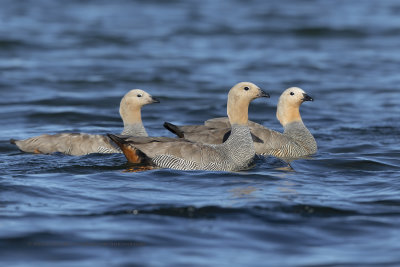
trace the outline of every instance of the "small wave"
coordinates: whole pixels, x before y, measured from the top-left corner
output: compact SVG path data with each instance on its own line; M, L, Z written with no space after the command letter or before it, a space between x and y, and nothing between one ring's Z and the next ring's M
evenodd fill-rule
M19 49L34 49L39 48L39 46L35 44L31 43L27 43L27 42L15 39L0 39L0 47L3 51L9 51Z
M35 112L28 115L27 116L30 120L39 121L45 121L49 123L52 121L55 121L60 122L61 117L64 123L71 122L93 121L102 120L110 121L114 121L114 119L113 119L108 116L102 116L98 114L94 114L90 112L85 112L81 110L78 112L71 111L57 112L51 112L47 113L41 112Z
M63 35L71 37L71 36L76 37L79 41L74 45L79 45L85 47L94 47L107 45L126 46L130 46L135 45L135 40L131 39L126 36L120 35L114 35L99 31L100 32L80 32L69 30L60 33Z
M372 206L380 205L383 206L390 208L391 208L396 211L398 215L400 212L400 208L399 210L400 204L400 199L383 199L381 200L363 201L358 202L358 204Z
M77 250L72 256L69 252L65 253L59 251L60 249L64 250L67 248L74 248L107 247L112 248L135 247L148 245L146 243L136 239L120 238L111 239L92 238L71 233L67 235L55 233L47 231L38 231L36 232L23 234L16 236L5 237L1 238L0 247L0 251L7 248L10 254L14 254L8 249L12 248L17 249L24 249L25 256L29 255L32 256L45 249L51 251L49 258L50 260L57 256L63 258L70 260L78 260L87 257L82 255ZM9 258L10 255L3 255L2 259ZM40 259L46 259L47 255L42 255Z
M251 27L249 28L235 28L229 25L214 25L214 27L204 28L187 27L183 27L179 29L174 32L175 35L206 36L212 36L216 35L221 36L237 35L241 34L254 35L258 36L260 35L264 35L281 36L293 34L300 37L306 37L319 38L323 37L336 38L350 38L354 39L359 38L363 38L367 37L370 33L366 31L360 29L354 28L350 28L338 29L331 27L308 27L280 29ZM384 33L384 32L380 34L392 34L390 33Z
M309 37L335 37L356 38L360 38L365 37L369 34L359 29L337 29L329 27L302 27L304 28L299 28L292 31L295 35Z
M370 136L375 135L380 135L384 136L391 135L397 135L400 130L398 127L389 125L385 125L383 126L373 126L361 128L343 127L339 128L340 131L347 132L351 134L358 135L366 135Z
M351 172L356 173L360 175L365 172L375 172L391 170L396 169L400 169L400 166L386 161L382 161L378 159L363 157L354 155L354 157L344 154L331 155L327 158L323 159L318 159L309 163L315 166L315 168L320 169L320 171L327 170L334 170L341 173L346 172Z
M72 216L87 217L107 216L130 215L156 215L174 217L178 217L194 219L211 219L233 217L240 217L247 216L261 219L261 218L272 221L277 220L281 220L282 216L279 214L287 214L284 216L289 216L287 220L295 220L295 217L299 216L326 217L349 216L361 214L357 210L341 209L336 207L312 205L301 204L287 205L280 203L268 204L268 206L256 206L243 208L215 206L204 206L200 207L190 206L152 205L147 205L134 207L130 204L119 205L102 212L81 214L69 214L68 217Z

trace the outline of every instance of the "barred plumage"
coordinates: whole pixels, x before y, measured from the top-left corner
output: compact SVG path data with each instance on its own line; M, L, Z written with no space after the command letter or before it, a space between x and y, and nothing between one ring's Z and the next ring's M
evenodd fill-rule
M153 165L162 168L167 168L183 170L204 170L227 171L236 171L246 169L252 164L255 154L255 150L248 127L244 125L232 125L232 133L226 142L218 145L194 143L183 139L178 140L170 138L133 137L110 135L108 136L121 147L123 151L129 154L137 149L149 156Z
M248 116L248 108L250 101L258 97L269 97L269 95L262 91L255 85L251 83L239 83L232 88L228 95L228 103L227 107L228 115L232 124L231 133L227 140L223 143L218 145L198 143L182 139L178 139L163 137L128 137L124 136L108 135L122 150L128 160L133 163L142 163L147 162L153 166L183 170L204 170L227 171L236 171L249 168L255 156L255 150L250 131L247 124Z
M138 122L138 123L129 124L125 125L123 130L121 134L123 135L136 136L148 136L148 134L142 122Z
M184 170L199 170L200 166L195 162L194 161L190 161L179 158L172 155L157 155L152 159L154 164L159 167L162 168L166 168Z
M122 153L122 151L119 147L111 148L107 147L99 146L97 152L97 153L104 154L121 153Z
M300 104L306 101L312 101L312 98L307 95L302 89L293 87L288 89L283 92L278 103L277 116L284 128L283 133L271 130L255 122L249 121L248 124L253 137L256 153L260 155L269 156L269 155L285 159L294 159L317 153L317 144L313 136L302 121L299 111ZM230 124L228 118L215 118L205 121L204 125L198 125L178 126L168 123L163 124L166 128L179 136L186 139L211 144L221 144L229 134L230 128Z

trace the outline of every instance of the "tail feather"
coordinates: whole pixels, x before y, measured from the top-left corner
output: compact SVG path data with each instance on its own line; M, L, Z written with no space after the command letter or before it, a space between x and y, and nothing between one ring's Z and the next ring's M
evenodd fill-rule
M16 144L16 142L17 140L12 138L12 139L9 140L11 144Z
M108 137L122 149L122 145L126 143L125 139L122 138L116 135L112 134L107 134Z
M175 134L176 135L180 138L184 138L184 132L179 129L179 127L173 124L168 122L164 122L163 126L168 130Z
M152 166L153 165L151 159L143 152L137 148L132 145L123 138L120 137L116 135L111 134L107 134L108 137L120 147L128 161L131 163L139 164L148 166Z

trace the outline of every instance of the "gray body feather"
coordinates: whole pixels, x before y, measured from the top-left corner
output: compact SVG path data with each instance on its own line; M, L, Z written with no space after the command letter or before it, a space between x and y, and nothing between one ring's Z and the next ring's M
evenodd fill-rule
M148 134L143 124L144 123L133 123L135 124L124 125L124 129L121 134L123 135L138 136L148 136Z
M99 135L80 133L61 133L52 135L46 134L22 140L18 140L10 139L11 143L16 144L20 150L25 152L49 154L58 152L70 155L84 155L92 153L123 153L109 138L104 135ZM141 108L145 105L153 103L159 103L158 99L154 98L146 92L140 89L133 89L124 95L120 103L120 114L124 124L124 128L121 134L136 136L148 136L141 119Z
M125 142L135 149L139 150L149 157L155 166L163 168L169 168L183 170L205 170L228 171L236 171L246 169L250 166L254 159L255 155L255 151L249 128L241 125L232 125L231 134L227 140L222 144L217 145L211 144L196 143L188 140L163 137L156 138L148 137L131 137L125 138Z
M107 136L103 135L80 133L62 133L53 135L45 134L23 140L13 140L12 143L15 143L19 149L25 152L34 153L50 154L57 152L75 156L86 155L92 153L122 153L119 147L114 144ZM129 125L125 125L124 129L122 133L127 135L138 136L148 136L142 123L137 123Z
M269 155L285 159L294 159L317 153L317 145L314 138L303 122L293 122L286 125L283 133L271 130L255 122L249 121L248 124L252 135L262 140L262 142L254 142L256 154L267 156ZM202 125L176 126L186 139L193 141L211 144L218 144L222 143L229 133L230 127L228 118L224 117L222 118L216 118L208 120Z

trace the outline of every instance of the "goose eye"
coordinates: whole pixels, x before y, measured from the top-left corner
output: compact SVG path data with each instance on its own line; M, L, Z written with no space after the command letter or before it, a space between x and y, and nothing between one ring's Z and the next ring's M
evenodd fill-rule
M293 97L294 93L295 92L290 92L290 96L291 94Z
M247 87L244 87L245 92L246 91L250 90L250 88L246 86Z
M142 97L142 94L137 94L137 97Z

